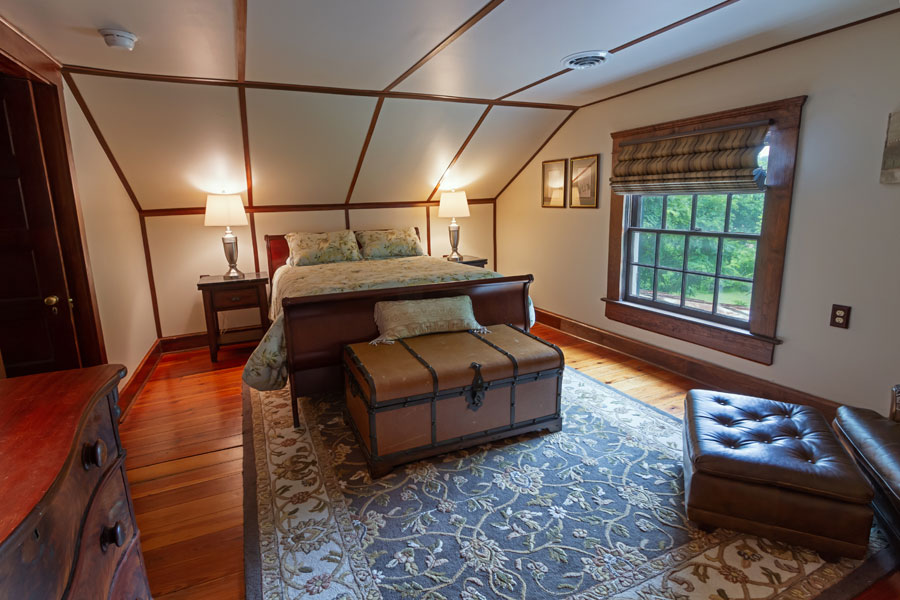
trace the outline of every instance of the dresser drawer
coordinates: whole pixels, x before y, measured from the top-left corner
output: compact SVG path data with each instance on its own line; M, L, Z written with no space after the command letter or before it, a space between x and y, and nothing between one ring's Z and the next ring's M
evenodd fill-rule
M257 287L245 288L216 290L212 292L213 305L218 309L257 307L259 303Z
M109 600L152 600L145 572L139 543L135 540L131 545L115 574L112 588L109 594Z
M69 599L96 598L97 590L108 590L120 560L136 537L136 530L128 497L124 470L121 466L105 480L88 510L84 526L73 580L70 588Z
M3 552L10 553L0 558L0 589L11 598L60 598L71 573L80 528L91 495L106 471L115 463L119 453L119 447L112 420L109 395L99 400L90 413L78 439L69 469L62 477L58 487L50 492L40 520L31 528L17 532L17 542Z

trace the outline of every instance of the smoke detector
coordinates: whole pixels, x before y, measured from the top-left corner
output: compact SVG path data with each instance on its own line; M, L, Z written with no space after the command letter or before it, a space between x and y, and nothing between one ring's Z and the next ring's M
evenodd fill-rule
M595 50L593 51L585 51L572 54L562 59L561 63L567 68L581 70L595 67L605 62L608 56L608 52L604 51Z
M138 38L135 34L124 30L112 29L100 29L99 32L103 37L108 47L127 49L125 50L132 51Z

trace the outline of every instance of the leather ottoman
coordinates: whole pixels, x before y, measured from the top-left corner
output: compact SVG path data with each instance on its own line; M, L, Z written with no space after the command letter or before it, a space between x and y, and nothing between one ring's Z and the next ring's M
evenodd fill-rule
M860 558L865 554L873 516L870 506L874 491L836 439L825 417L814 408L753 397L692 389L685 398L684 450L685 503L688 517L705 528L722 527L810 548L829 558L840 556Z

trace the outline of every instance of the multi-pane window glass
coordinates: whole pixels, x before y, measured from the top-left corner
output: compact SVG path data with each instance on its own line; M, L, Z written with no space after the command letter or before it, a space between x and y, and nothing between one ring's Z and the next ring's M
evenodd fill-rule
M737 326L748 327L753 289L757 249L761 228L765 194L703 194L689 195L631 196L629 225L626 232L628 268L627 275L627 298L633 301L655 305L665 309Z

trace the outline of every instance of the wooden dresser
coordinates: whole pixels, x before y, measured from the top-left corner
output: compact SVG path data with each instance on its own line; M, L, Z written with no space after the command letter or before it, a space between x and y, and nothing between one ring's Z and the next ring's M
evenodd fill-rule
M0 496L3 500L0 512L0 597L21 600L53 600L63 598L74 600L150 600L150 595L124 465L125 452L121 446L118 431L117 384L126 372L122 365L104 365L95 367L0 380Z

